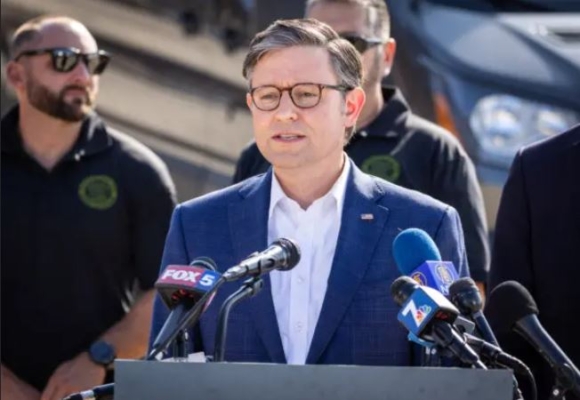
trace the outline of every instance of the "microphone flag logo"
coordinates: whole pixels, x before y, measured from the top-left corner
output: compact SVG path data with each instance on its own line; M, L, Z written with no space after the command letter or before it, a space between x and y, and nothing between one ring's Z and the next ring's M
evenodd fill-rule
M426 305L421 305L417 310L415 314L415 321L418 327L420 325L426 316L430 313L432 309L430 306Z
M421 285L426 286L428 285L428 281L427 278L422 272L418 271L416 272L414 272L411 276L411 278Z

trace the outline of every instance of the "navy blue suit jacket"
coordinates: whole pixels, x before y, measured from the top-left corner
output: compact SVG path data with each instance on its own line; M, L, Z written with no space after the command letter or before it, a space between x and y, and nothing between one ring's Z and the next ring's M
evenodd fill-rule
M352 169L348 178L341 227L326 294L307 358L308 364L407 365L411 365L414 357L406 337L407 333L397 320L398 307L391 298L390 285L400 274L392 254L392 243L398 232L411 227L421 228L434 238L444 260L452 261L462 276L469 275L460 220L454 209L427 196L395 185L363 173L350 160ZM221 272L238 263L254 252L267 248L267 231L272 169L265 174L251 178L238 184L184 203L175 209L167 239L161 269L171 264L186 265L196 257L207 256L215 260ZM246 300L233 309L229 321L225 357L226 361L286 363L273 303L269 278L265 276L265 287L256 297ZM223 301L240 286L239 281L223 285L201 319L197 334L201 335L202 349L207 355L213 354L218 311ZM155 338L168 315L168 311L158 298L155 304L151 338ZM363 220L360 214L373 214L373 220Z

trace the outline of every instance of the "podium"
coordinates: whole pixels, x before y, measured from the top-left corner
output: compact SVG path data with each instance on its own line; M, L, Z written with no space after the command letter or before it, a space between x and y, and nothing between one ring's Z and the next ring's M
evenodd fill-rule
M115 400L161 400L184 399L209 400L392 400L512 400L512 372L505 370L484 370L448 368L392 367L322 365L299 365L236 363L196 363L117 360L115 364Z

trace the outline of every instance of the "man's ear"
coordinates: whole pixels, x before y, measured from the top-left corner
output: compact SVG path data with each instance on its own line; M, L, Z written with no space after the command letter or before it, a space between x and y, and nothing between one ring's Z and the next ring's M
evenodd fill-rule
M358 87L346 93L345 110L346 126L349 127L354 126L363 108L366 98L364 90L360 87Z
M25 84L24 71L22 66L13 61L9 61L6 67L6 73L7 81L11 87L15 90L22 89Z
M249 109L252 110L252 107L253 103L252 98L249 92L248 94L247 92L246 97L246 103Z
M390 74L393 65L396 52L396 41L391 37L383 46L383 54L384 72L383 70L385 76Z

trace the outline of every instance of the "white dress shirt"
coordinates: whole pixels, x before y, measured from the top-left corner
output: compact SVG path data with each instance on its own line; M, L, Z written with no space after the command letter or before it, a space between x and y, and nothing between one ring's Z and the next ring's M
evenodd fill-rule
M309 350L326 292L340 228L347 179L350 168L350 161L345 157L344 166L340 176L327 194L316 200L305 211L297 203L285 195L274 173L272 179L268 226L268 244L281 237L295 239L300 248L301 258L296 267L289 271L272 271L270 275L271 279L273 301L286 359L289 364L304 364Z

